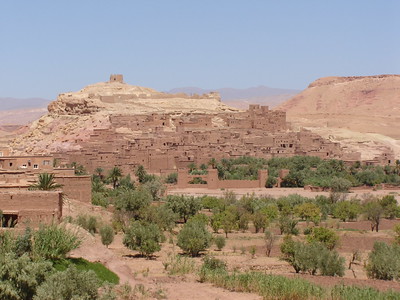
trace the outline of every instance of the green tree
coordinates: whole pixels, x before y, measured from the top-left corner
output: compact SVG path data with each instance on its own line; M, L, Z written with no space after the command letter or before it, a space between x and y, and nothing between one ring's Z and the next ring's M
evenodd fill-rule
M152 201L152 197L150 193L146 190L141 188L134 190L126 190L116 199L114 204L117 210L120 210L124 212L128 212L130 216L134 217L137 220L140 216L141 210L142 210L149 206Z
M122 171L119 167L115 166L109 171L108 176L109 180L110 179L113 184L113 189L115 189L116 188L119 181L122 176Z
M148 191L152 196L153 201L159 201L164 194L166 188L164 184L158 179L153 180L149 181L148 181L144 183L142 187Z
M338 244L339 240L339 237L334 231L327 228L321 227L314 227L311 232L307 237L307 241L310 243L318 242L325 246L327 249L331 250L335 248Z
M211 169L215 169L217 164L217 160L215 158L211 158L208 163L208 165L209 165L213 168Z
M139 165L136 170L135 175L138 179L139 183L144 183L146 181L147 173L143 165Z
M104 245L108 248L109 245L113 242L114 238L114 232L113 228L109 225L105 225L101 227L99 233L100 231L101 240L103 245Z
M203 222L195 221L190 221L185 224L180 232L179 231L177 245L185 252L193 256L198 256L200 252L205 250L210 246L212 238L211 234L207 230L205 225Z
M38 175L38 179L36 183L29 186L30 191L31 190L41 190L48 191L60 189L62 186L61 184L57 184L55 180L55 175L53 174L45 173L41 173L39 174Z
M371 230L374 231L378 232L381 218L384 212L384 208L381 206L379 202L374 200L371 200L364 203L363 208L364 213L366 218L370 221L371 226Z
M379 200L379 204L381 205L383 209L383 213L386 218L393 219L398 216L399 212L399 209L398 204L394 196L392 195L386 195Z
M334 205L333 216L343 221L344 222L347 220L356 220L361 211L361 207L358 201L341 201L339 202L338 202Z
M316 204L307 202L309 203L304 203L299 205L294 208L295 213L299 216L302 220L311 221L317 224L320 222L321 216L321 211L319 207Z
M228 211L225 211L221 213L220 223L221 221L221 227L223 230L226 236L226 238L228 237L228 233L237 228L237 221L236 217L232 212Z
M269 225L269 221L267 215L260 211L257 211L253 216L253 224L255 228L255 233L258 233L261 229L265 232L265 228Z
M183 220L185 224L190 217L195 215L201 208L201 200L192 196L187 196L181 195L179 196L171 195L167 197L166 205L169 208L176 214L178 214Z
M130 249L139 251L142 256L146 256L148 258L155 252L159 251L161 248L161 242L163 241L164 237L158 226L155 224L148 224L135 221L128 227L126 231L123 239L123 243L126 247Z
M97 167L94 171L94 172L100 180L103 180L104 176L103 174L104 170L103 168L99 167Z

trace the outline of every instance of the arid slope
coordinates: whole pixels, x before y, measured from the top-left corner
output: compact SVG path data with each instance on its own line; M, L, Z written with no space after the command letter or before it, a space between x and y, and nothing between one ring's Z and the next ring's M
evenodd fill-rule
M378 152L382 152L386 147L390 147L397 155L400 155L400 75L380 75L376 76L356 77L328 77L319 79L310 84L308 88L276 108L287 112L288 120L296 127L306 127L323 136L339 142L356 151L362 150L363 159L371 159Z

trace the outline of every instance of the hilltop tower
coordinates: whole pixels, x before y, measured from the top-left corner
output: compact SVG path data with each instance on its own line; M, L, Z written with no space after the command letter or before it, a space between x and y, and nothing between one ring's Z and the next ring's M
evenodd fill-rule
M110 81L109 79L110 84L112 82L116 82L123 83L123 75L121 74L111 74L110 77Z

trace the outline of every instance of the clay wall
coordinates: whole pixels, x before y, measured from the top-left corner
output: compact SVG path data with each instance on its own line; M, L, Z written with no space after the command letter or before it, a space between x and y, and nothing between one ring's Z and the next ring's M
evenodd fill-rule
M0 169L15 170L21 169L22 170L35 170L39 171L50 170L53 168L53 157L51 156L4 156L0 158Z
M23 227L27 225L36 227L40 223L50 223L54 221L60 221L62 214L62 198L60 192L30 191L17 191L13 192L0 192L0 208L3 212L4 215L9 214L17 215L17 219L18 227Z
M56 182L63 185L62 188L63 193L69 198L82 202L87 203L91 203L92 194L91 185L91 176L68 176L56 175L55 178Z

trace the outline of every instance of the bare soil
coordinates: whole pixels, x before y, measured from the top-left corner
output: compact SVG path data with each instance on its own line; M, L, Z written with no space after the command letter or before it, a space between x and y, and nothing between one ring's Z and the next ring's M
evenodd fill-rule
M255 233L252 225L247 232L233 232L229 234L226 245L221 251L217 251L213 245L205 254L211 254L225 261L231 270L248 271L252 270L289 277L299 277L327 287L340 284L372 287L381 290L393 289L400 292L400 282L373 280L368 278L363 266L375 241L393 242L393 235L392 228L400 220L382 220L379 233L371 232L369 222L361 220L354 222L327 223L321 225L334 226L340 237L340 244L337 250L346 260L348 266L353 250L359 250L362 255L362 261L357 265L353 265L352 270L346 270L344 278L339 278L301 274L296 274L289 264L279 259L281 238L277 229L274 230L277 238L271 253L271 257L267 257L263 233ZM170 243L169 234L160 251L156 253L152 259L142 258L136 251L132 251L123 246L121 234L116 235L114 242L107 248L102 245L98 234L92 235L80 228L79 233L83 240L82 245L70 254L74 257L82 257L90 261L101 262L120 277L122 284L126 282L133 286L140 284L153 293L148 294L146 299L152 298L156 291L160 291L167 296L167 299L224 299L228 300L261 299L259 295L233 292L218 288L206 283L200 283L196 274L180 276L171 276L166 272L163 264L169 255L176 255L181 253L180 247ZM102 208L69 200L64 207L64 216L70 216L75 217L80 214L91 214L108 223L112 220L112 213ZM272 189L274 196L278 194L285 195L290 192L285 189ZM308 225L304 222L299 222L300 232ZM194 258L196 266L200 266L202 257ZM256 250L253 257L249 251L254 246ZM220 195L225 191L212 191L212 193ZM198 193L198 191L186 191L187 194ZM308 195L312 192L301 193L298 189L299 194ZM224 235L222 231L217 235Z

